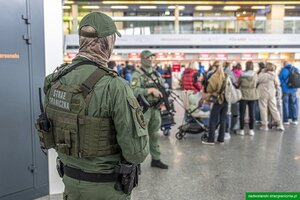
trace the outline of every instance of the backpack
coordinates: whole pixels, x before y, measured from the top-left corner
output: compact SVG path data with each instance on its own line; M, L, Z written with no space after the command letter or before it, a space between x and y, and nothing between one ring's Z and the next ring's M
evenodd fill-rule
M226 78L225 91L225 98L227 102L232 104L237 103L240 99L241 101L242 95L242 94L240 90L236 88L234 84L232 82L231 78L229 77Z
M290 74L289 75L287 79L288 80L287 85L290 88L300 88L300 75L298 70L294 68L295 69L289 69Z

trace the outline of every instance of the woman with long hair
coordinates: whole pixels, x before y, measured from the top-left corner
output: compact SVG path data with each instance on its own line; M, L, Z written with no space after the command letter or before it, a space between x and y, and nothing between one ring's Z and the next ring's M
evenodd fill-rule
M255 134L254 129L253 131L254 125L254 106L255 102L258 98L256 87L257 87L257 75L255 71L254 70L254 66L252 61L247 61L246 64L246 71L242 73L240 78L239 81L239 85L242 95L242 99L240 102L240 131L237 133L240 135L245 135L244 128L244 121L246 109L247 105L248 106L249 116L249 135L252 136Z
M215 66L215 71L211 76L208 81L207 91L208 95L209 93L210 99L214 99L213 106L210 114L209 127L209 136L207 141L202 141L203 144L214 145L215 139L214 140L215 131L219 122L220 125L218 139L217 138L218 143L224 143L224 137L226 125L226 114L228 109L228 105L225 99L224 89L225 85L225 76L222 65L217 61L215 61L213 65L214 68Z

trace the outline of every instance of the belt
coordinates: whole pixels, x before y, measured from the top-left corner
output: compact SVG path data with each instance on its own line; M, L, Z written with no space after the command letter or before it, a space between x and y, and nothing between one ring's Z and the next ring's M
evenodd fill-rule
M118 178L118 174L114 173L110 174L92 173L85 172L79 169L74 168L64 165L64 174L69 177L74 179L91 182L116 182Z

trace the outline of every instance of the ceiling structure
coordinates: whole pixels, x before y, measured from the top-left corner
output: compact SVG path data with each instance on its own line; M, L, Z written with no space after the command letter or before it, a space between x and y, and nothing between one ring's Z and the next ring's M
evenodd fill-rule
M150 0L134 1L122 0L110 1L90 0L71 0L74 2L82 3L93 2L101 4L153 4L162 4L166 5L170 4L174 5L178 4L179 5L185 4L186 5L190 4L193 5L201 5L205 4L214 5L267 5L274 4L295 5L299 5L300 1L298 0L272 0L266 1L260 0L262 1L256 0L248 0L244 1L236 0L222 0L224 1L217 0L213 0L209 1L205 0L201 1L197 0L193 0L185 1L187 0L175 1L170 0L168 1L164 0L158 1L160 0Z
M64 9L70 9L70 5L74 4L78 4L80 10L83 9L96 9L109 10L132 10L136 11L141 10L158 10L156 11L165 10L175 10L175 5L179 5L179 10L194 10L207 11L211 10L218 11L223 11L252 10L262 10L269 9L264 6L275 5L285 5L285 9L291 11L295 11L300 12L300 0L272 0L268 1L250 0L243 1L237 0L222 0L224 1L217 0L213 0L209 1L205 0L188 0L190 1L183 0L179 1L167 0L147 0L137 1L119 0L113 1L87 0L65 0L64 3L65 6Z

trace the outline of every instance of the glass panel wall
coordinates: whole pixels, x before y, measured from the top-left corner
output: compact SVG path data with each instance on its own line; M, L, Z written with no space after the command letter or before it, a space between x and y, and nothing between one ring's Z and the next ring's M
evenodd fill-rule
M241 9L233 11L224 11L222 6L214 6L213 10L196 10L196 6L187 5L182 9L180 9L179 16L179 34L262 34L266 33L287 34L300 34L300 10L286 10L286 19L277 21L275 20L266 20L267 9L263 10L250 10L251 6L244 9ZM130 6L128 10L114 10L109 7L110 6L98 8L103 12L111 16L115 20L118 30L125 35L138 35L161 34L175 34L175 16L174 8L169 8L170 6L163 5L161 6L157 6L157 10L141 10L137 5L134 9ZM73 27L71 10L69 6L69 9L64 9L64 34L70 34L79 27ZM82 9L82 6L78 6L78 21L80 21L84 15L95 10L88 10Z

